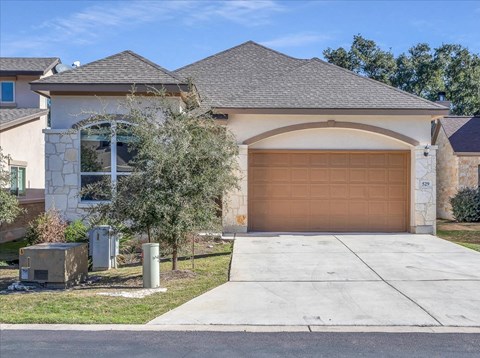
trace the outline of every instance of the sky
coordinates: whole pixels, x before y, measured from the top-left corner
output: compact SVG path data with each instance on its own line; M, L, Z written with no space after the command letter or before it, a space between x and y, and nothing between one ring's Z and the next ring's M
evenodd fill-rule
M62 62L69 65L78 60L83 64L129 49L170 70L175 69L247 41L252 40L291 56L301 58L322 57L322 51L327 48L349 47L355 34L359 34L374 41L386 50L390 50L398 55L419 42L425 42L436 48L443 43L461 44L473 52L480 53L480 1L282 1L278 0L248 1L194 1L122 0L114 1L0 0L0 57L60 57Z

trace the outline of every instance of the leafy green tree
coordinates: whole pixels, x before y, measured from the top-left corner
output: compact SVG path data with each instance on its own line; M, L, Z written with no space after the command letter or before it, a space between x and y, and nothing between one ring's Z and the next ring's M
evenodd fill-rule
M395 73L396 65L394 55L389 51L383 51L374 41L363 38L361 35L355 35L350 49L339 48L335 50L330 48L326 49L323 53L328 62L332 63L355 72L359 74L385 83L390 84Z
M352 46L348 51L343 48L333 49L329 48L323 52L327 61L365 76L391 85L408 92L433 101L437 100L438 92L445 92L447 99L452 102L452 113L459 115L480 115L480 58L478 54L471 53L464 47L460 45L445 44L433 50L428 44L422 43L415 45L409 49L407 53L403 53L395 58L391 52L381 50L375 42L358 35L353 38Z
M13 222L18 215L23 211L20 207L17 198L9 192L8 188L10 187L10 173L8 169L8 161L9 157L3 154L1 146L0 148L0 226L4 223L9 223Z
M91 212L97 219L128 226L133 232L147 234L150 241L158 241L170 248L172 255L172 270L177 270L178 249L185 244L190 236L201 230L213 230L219 228L220 222L218 215L218 198L237 187L238 179L236 175L238 168L237 160L238 148L233 135L224 127L216 123L210 115L195 116L190 108L183 111L178 111L170 106L163 95L158 94L154 99L150 98L150 103L145 105L145 100L133 95L126 101L128 120L132 125L130 129L134 140L129 143L129 149L136 154L131 162L132 170L130 175L122 176L112 191L112 200L92 207ZM95 191L96 187L86 187L87 191Z

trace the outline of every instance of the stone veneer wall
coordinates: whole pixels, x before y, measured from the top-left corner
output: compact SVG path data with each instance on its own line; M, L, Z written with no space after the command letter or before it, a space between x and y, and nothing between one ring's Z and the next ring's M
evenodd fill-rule
M459 175L458 168L458 157L454 155L453 149L442 127L438 135L436 142L438 146L437 161L437 217L439 218L453 220L452 209L450 203L450 198L454 196L458 189L458 179Z
M81 219L84 213L82 209L78 195L79 191L80 183L79 141L77 132L68 132L61 130L44 130L45 136L45 181L46 185L45 194L45 209L55 208L64 214L67 220Z
M480 156L458 156L458 170L459 176L458 181L460 189L464 187L477 188L479 185L479 176Z
M410 231L414 233L436 233L436 146L431 146L429 156L424 155L425 146L419 146L412 149L412 180L413 182L411 195L413 212L411 216ZM243 233L248 231L248 146L242 144L239 148L239 162L241 173L240 189L230 193L228 197L224 198L223 221L224 232L229 233ZM432 184L428 187L424 187L421 183L426 181Z
M244 233L248 231L248 145L239 145L239 153L238 160L240 172L238 175L240 176L239 189L232 192L224 198L222 214L223 231L227 233Z
M412 179L415 185L412 185L413 195L411 195L413 201L411 205L414 209L413 221L410 230L413 233L426 234L432 234L436 233L436 158L437 146L431 146L428 156L424 156L425 146L418 146L412 149ZM429 182L431 186L424 186L424 182Z

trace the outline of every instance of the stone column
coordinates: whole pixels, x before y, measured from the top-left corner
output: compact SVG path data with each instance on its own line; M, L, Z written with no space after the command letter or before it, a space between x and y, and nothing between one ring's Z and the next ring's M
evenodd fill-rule
M222 215L223 229L224 233L244 233L248 231L248 150L248 145L239 145L239 153L238 160L240 171L238 174L240 178L239 186L239 190L235 190L230 193L224 198Z
M425 146L418 146L412 149L412 188L413 192L411 196L412 200L411 204L413 211L411 226L411 232L421 234L436 234L436 156L437 146L430 146L428 155L425 157Z
M65 130L58 130L44 129L45 139L45 209L55 208L69 220L74 220L82 217L82 210L79 206L79 199L78 194L80 186L80 171L78 133Z

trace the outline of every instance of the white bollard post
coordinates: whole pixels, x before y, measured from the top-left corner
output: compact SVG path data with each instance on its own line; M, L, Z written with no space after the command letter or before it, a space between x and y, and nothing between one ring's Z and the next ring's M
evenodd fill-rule
M160 262L159 243L146 243L142 244L143 258L143 288L156 288L160 287Z

